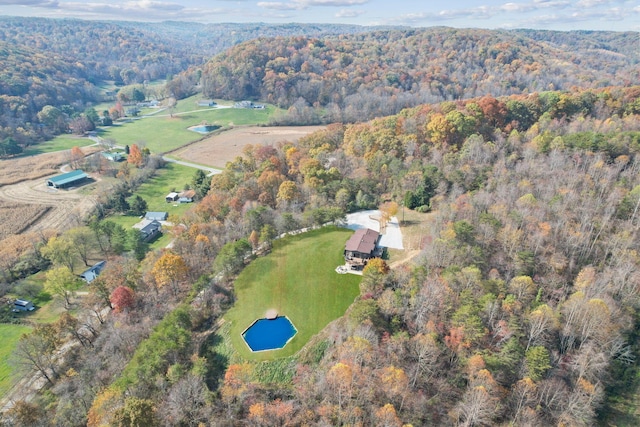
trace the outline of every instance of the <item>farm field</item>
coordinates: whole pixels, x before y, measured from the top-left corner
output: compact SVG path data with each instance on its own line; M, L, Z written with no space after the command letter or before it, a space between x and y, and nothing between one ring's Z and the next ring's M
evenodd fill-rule
M46 177L60 172L60 166L69 161L69 152L63 150L62 152L48 153L30 156L25 156L4 160L0 160L0 169L2 172L0 175L0 187L6 185L15 184L23 181ZM83 151L86 154L98 149L91 146L91 148L84 148Z
M232 161L238 156L242 155L243 148L248 144L259 145L269 145L284 141L294 142L303 137L318 130L326 128L322 126L302 126L270 127L250 126L248 127L238 127L221 132L173 152L173 156L188 161L195 162L209 166L224 168L227 162Z
M47 230L48 229L63 230L77 225L80 221L91 209L94 205L93 197L81 194L80 189L58 190L48 188L43 179L34 179L10 185L0 186L0 201L4 204L10 206L24 204L48 209L47 213L41 216L40 220L25 228L22 232ZM0 217L10 222L10 226L5 224L0 219L0 228L5 230L7 226L17 227L11 222L11 218Z
M350 274L340 275L335 272L336 266L344 264L343 253L345 243L352 234L351 230L333 227L329 227L274 241L273 251L266 256L254 260L244 269L235 282L236 301L233 308L223 317L231 324L229 338L234 348L241 357L248 360L265 360L293 355L305 345L311 337L321 331L327 324L343 315L359 293L359 283L362 277ZM280 315L286 315L292 322L298 331L294 338L281 350L251 353L241 336L242 331L258 318L263 318L268 309L276 309Z
M95 144L95 142L90 139L78 136L64 135L60 135L49 141L42 142L36 145L28 147L23 154L24 155L28 156L46 153L52 153L67 150L69 150L75 146L84 147Z
M170 114L168 110L160 111L156 114L134 119L126 123L120 123L110 127L100 128L99 135L103 138L115 139L116 144L122 146L136 144L143 145L154 153L163 153L173 150L191 142L197 141L204 136L187 129L192 126L198 125L204 122L224 127L253 124L267 124L277 108L271 106L261 109L213 108L196 107L194 97L179 102L174 112Z
M12 374L14 370L10 363L10 356L14 349L21 335L30 331L30 327L22 325L18 325L0 324L0 340L2 344L0 347L0 396L2 396L10 389L13 382Z
M29 227L47 213L50 207L42 205L19 203L13 203L0 200L0 241L13 234L18 234Z

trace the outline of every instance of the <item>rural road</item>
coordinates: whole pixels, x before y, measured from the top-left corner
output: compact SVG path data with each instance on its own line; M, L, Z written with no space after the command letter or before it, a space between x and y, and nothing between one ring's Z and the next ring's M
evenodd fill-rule
M207 172L209 176L222 173L222 170L206 166L196 164L179 160L173 159L165 156L161 157L167 162L174 163L185 166L203 170Z

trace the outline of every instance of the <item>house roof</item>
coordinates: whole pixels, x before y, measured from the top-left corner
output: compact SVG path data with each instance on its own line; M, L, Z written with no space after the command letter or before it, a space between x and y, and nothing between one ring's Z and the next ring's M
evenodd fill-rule
M84 171L80 170L74 170L74 171L54 176L47 180L57 186L63 185L79 180L89 177Z
M30 304L31 304L31 302L26 300L17 299L14 301L14 305L22 306L26 306Z
M138 223L133 226L133 228L139 229L143 234L149 234L161 228L161 224L157 220L153 220L145 219Z
M196 194L195 190L186 190L182 192L178 195L182 198L194 198Z
M174 198L179 196L180 195L176 192L171 192L165 197L168 198Z
M82 278L88 283L91 283L100 273L104 268L106 264L106 261L100 261L88 269L83 272L80 276Z
M148 212L145 214L145 218L149 220L156 220L161 221L166 220L168 216L168 212Z
M362 228L355 231L355 232L347 242L344 248L348 251L358 252L365 253L372 253L374 250L379 237L379 233L374 230L366 228L367 229Z
M118 152L101 152L102 156L108 159L113 160L118 160L122 159L123 156L122 153Z

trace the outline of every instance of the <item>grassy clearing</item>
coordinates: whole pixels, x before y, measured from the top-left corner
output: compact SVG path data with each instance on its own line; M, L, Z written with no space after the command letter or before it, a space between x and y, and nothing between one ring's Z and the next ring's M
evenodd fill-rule
M195 96L184 100L179 101L172 116L168 111L161 111L156 114L139 118L127 123L122 123L109 127L100 129L100 137L114 139L118 145L143 144L155 153L161 153L173 150L191 142L201 139L203 135L188 130L189 127L205 122L225 127L234 125L259 124L267 124L277 108L269 105L262 109L209 108L197 107Z
M28 147L23 154L28 156L45 153L49 153L67 150L69 150L75 146L82 147L94 144L94 141L87 138L77 136L65 135L60 135L51 140L43 142L33 146Z
M168 212L170 216L180 216L186 211L191 208L194 204L188 204L166 203L165 196L174 189L180 191L184 188L185 184L190 183L196 171L196 169L172 163L167 163L164 168L157 170L154 176L140 186L129 200L130 203L135 195L142 197L148 203L148 211L153 211ZM126 229L130 228L141 220L139 217L127 215L114 215L105 219L120 225ZM155 250L166 246L171 240L171 236L165 232L161 237L154 241L150 245L150 249Z
M0 324L0 341L3 345L0 345L0 397L2 397L10 388L13 382L14 369L9 363L9 357L13 352L18 341L22 334L27 333L32 329L30 327L22 325L18 325Z
M360 277L353 275L340 275L335 272L335 267L344 263L342 256L344 245L352 233L351 230L329 227L276 241L272 253L264 257L255 260L243 270L235 282L236 302L234 306L224 317L231 324L229 338L234 348L242 358L249 360L266 360L293 355L305 345L311 337L320 331L333 320L343 315L358 294ZM279 314L288 316L299 332L284 349L257 353L251 353L240 335L256 318L262 318L268 309L276 309Z
M189 167L173 163L168 163L161 169L157 170L156 174L150 179L139 187L135 193L144 199L147 203L150 211L166 211L170 214L182 214L191 204L176 204L166 202L165 197L168 193L174 190L179 192L183 190L186 184L190 184L196 172L196 169Z
M166 203L165 196L174 189L179 192L184 188L185 184L190 183L197 169L173 163L167 163L162 169L158 169L153 177L142 184L128 200L130 203L137 194L147 202L148 207L148 211L161 212L168 212L170 216L175 215L179 216L194 205L188 204ZM140 218L136 216L120 215L113 215L107 219L128 228L140 221Z

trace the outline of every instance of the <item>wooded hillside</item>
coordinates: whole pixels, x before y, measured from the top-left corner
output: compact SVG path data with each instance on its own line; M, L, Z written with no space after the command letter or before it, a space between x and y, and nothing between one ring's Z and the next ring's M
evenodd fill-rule
M72 372L52 380L51 392L11 413L11 422L29 420L27 415L38 414L44 425L63 420L71 425L126 424L134 415L153 425L185 425L196 422L217 425L533 425L591 425L613 417L624 393L637 393L640 269L638 223L640 216L640 87L489 97L417 107L365 123L336 125L292 143L271 147L251 147L211 181L207 195L180 220L187 228L177 233L172 249L148 254L139 266L133 257L112 259L108 273L90 287L94 311L119 301L122 305L87 336L78 353L56 372ZM348 211L373 208L390 201L431 214L420 230L420 254L412 263L389 270L383 263L364 272L359 296L341 320L331 325L295 357L251 364L224 350L225 331L214 324L233 301L233 274L243 269L246 250L283 232L340 218ZM66 340L78 329L68 321L49 333ZM113 296L118 287L127 287L125 304Z
M365 27L352 26L291 24L286 25L246 24L225 24L207 25L191 23L148 23L110 22L11 17L0 17L0 143L10 136L17 144L26 145L62 132L63 126L54 126L37 116L46 105L60 110L68 118L81 114L88 107L103 99L103 91L97 87L106 82L120 86L166 79L194 65L201 65L212 56L238 43L261 36L306 35L314 36L365 31Z
M589 88L637 83L640 78L637 68L639 33L520 31L496 31L473 29L431 28L425 29L378 31L361 34L333 36L321 38L297 37L262 38L241 44L214 58L202 68L202 75L192 75L192 83L200 83L204 96L237 99L260 99L291 109L292 122L319 122L359 121L397 113L400 109L420 104L469 98L485 95L500 96L576 87Z

